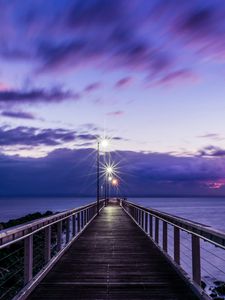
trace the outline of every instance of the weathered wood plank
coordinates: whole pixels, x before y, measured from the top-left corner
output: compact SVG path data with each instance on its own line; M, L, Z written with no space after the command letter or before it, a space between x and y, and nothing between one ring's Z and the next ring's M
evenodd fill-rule
M53 300L74 299L96 299L133 300L152 299L189 300L196 299L176 273L172 269L153 244L125 213L119 206L108 205L100 214L65 254L28 298L30 300L55 299Z

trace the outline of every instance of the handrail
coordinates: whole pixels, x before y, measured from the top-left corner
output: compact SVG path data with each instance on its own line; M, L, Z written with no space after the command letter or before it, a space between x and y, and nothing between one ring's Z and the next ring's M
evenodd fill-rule
M205 251L210 254L215 258L220 259L220 263L225 263L225 259L223 259L224 253L219 253L219 257L217 252L225 250L225 233L218 230L213 229L208 226L166 213L150 208L146 208L129 201L121 199L120 204L125 211L153 242L157 248L161 251L181 277L185 280L201 299L211 299L202 288L202 272L207 271L203 262L214 266L214 264L204 256ZM190 267L192 274L191 279L188 271L183 264L187 258L188 256L188 264ZM181 234L182 232L187 233L192 238L187 240L190 244L190 246L184 243L185 237ZM215 265L215 269L225 275L225 271L223 271L223 267ZM190 251L190 258L184 251L185 247ZM215 253L211 251L210 244L215 246ZM201 240L206 242L203 247Z
M2 255L0 261L0 271L5 270L5 276L0 272L1 277L0 290L0 299L26 299L27 296L58 260L68 248L71 244L83 231L97 215L97 203L95 202L73 209L58 213L49 217L39 219L28 223L4 230L0 231L0 250ZM8 287L8 280L14 278L15 283L12 287ZM106 199L100 200L100 210L106 205ZM11 269L12 262L17 260L21 263ZM19 286L16 285L19 281Z
M125 201L125 202L134 207L136 207L145 212L151 213L153 217L154 216L182 230L192 234L201 238L223 249L225 249L225 233L221 231L213 229L209 226L205 225L179 217L174 215L159 211L155 209L150 208L146 208L140 205L138 205L129 201Z
M96 203L92 201L92 203L73 209L67 210L63 212L52 215L52 216L41 218L40 219L28 222L28 223L13 227L8 228L0 231L0 249L4 248L9 245L25 238L47 227L64 220L70 217L79 212L81 212L87 209L88 208L94 207ZM105 200L101 200L102 203Z

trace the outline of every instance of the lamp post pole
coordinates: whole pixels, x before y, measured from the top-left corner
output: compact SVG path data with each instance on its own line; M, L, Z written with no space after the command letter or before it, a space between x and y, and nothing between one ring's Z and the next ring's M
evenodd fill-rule
M107 205L107 175L105 175L105 191L104 189L105 195L105 205Z
M97 141L97 156L96 160L97 166L97 213L99 216L99 211L100 207L99 203L100 199L100 194L99 196L100 188L100 174L99 159L99 141Z

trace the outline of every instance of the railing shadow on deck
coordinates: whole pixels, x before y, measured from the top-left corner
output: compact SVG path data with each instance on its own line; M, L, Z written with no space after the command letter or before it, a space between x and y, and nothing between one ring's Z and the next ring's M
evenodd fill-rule
M25 224L0 231L0 300L19 299L25 299L27 296L49 271L65 252L73 242L85 229L97 215L97 205L95 201L94 203L53 215L49 217L36 220ZM100 200L100 210L106 204L104 200Z
M168 261L175 270L186 282L195 293L202 299L212 299L209 295L213 293L212 289L207 289L207 276L216 282L225 282L225 259L223 259L225 247L225 233L211 228L211 227L179 217L153 209L149 209L125 200L121 200L120 205L125 211L153 242L155 245L167 259ZM215 271L217 272L217 276L214 275Z

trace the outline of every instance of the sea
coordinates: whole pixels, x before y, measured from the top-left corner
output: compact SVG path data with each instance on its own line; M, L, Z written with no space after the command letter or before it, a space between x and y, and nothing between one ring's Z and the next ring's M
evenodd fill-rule
M194 197L190 198L127 198L130 201L148 208L153 208L175 215L213 227L214 228L225 232L225 197ZM0 198L0 222L5 222L9 220L18 218L30 213L39 212L43 213L49 210L53 212L60 212L69 209L78 207L95 201L95 197L77 198L50 198L40 197L32 198L27 197L23 198Z
M203 224L225 233L225 197L203 197L169 198L139 198L128 198L128 201L130 201L148 208L152 208ZM5 222L11 219L15 219L21 217L30 213L39 212L43 213L49 210L53 212L61 212L73 208L79 207L95 201L95 197L77 198L47 198L43 197L37 198L0 198L0 223ZM215 282L219 280L225 282L225 259L224 250L201 240L201 253L202 275L202 279L206 285L207 293L210 294L212 289L216 286ZM191 235L183 232L181 234L181 264L183 269L191 276ZM168 244L169 248L168 251L171 256L173 256L173 234L172 227L168 228ZM162 239L158 242L162 243ZM162 226L160 230L162 231Z

